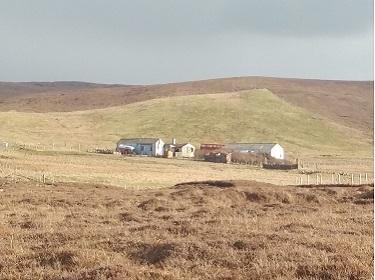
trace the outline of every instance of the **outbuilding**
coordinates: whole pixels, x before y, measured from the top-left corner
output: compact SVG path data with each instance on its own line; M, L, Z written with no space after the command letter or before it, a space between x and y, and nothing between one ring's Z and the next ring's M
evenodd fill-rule
M247 152L256 154L259 153L264 153L268 154L272 157L278 159L284 159L284 149L277 143L229 143L224 146L223 149L224 150L228 152Z
M171 152L173 157L182 158L191 158L195 156L195 146L189 143L178 144L174 143L176 144L171 143L173 144L166 144L165 147L165 153L168 154L170 154L167 152Z

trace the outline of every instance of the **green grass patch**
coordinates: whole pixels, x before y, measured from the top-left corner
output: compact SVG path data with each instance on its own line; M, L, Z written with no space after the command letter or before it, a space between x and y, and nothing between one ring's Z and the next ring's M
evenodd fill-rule
M0 113L0 122L8 133L4 135L21 142L63 143L64 142L102 147L106 146L113 147L118 139L122 137L159 137L168 142L172 137L177 138L178 142L190 142L197 145L203 142L279 142L285 149L288 156L307 156L330 155L337 157L347 156L364 157L373 157L373 146L367 139L363 139L352 130L313 115L302 109L293 106L285 102L268 90L253 90L243 92L163 98L122 106L96 110L68 113L49 113L45 114L12 112L6 113ZM12 118L12 122L7 122L6 118Z

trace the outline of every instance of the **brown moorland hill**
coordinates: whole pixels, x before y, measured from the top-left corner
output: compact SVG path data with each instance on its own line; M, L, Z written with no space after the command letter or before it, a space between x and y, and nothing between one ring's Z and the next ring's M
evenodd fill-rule
M0 100L5 100L12 97L20 97L24 95L28 95L38 93L53 92L57 91L72 92L83 89L104 88L115 87L120 86L124 87L124 85L109 85L93 83L73 81L57 81L55 82L0 82Z
M61 111L59 112L85 110L123 105L162 97L217 93L234 92L257 88L266 88L286 101L294 105L308 110L318 117L322 117L357 130L372 138L374 122L374 90L373 81L344 81L295 79L262 77L239 77L177 83L142 86L133 86L82 84L76 90L72 82L68 89L55 84L52 91L48 89L52 86L45 86L43 91L38 92L34 85L30 91L27 87L18 89L18 84L12 84L16 93L10 96L9 91L0 89L0 111L6 111L10 110L42 112ZM5 85L0 83L0 88ZM5 84L9 88L9 83Z
M251 181L208 181L180 184L171 188L148 190L131 190L94 184L59 183L52 185L42 185L29 181L9 181L2 179L0 185L1 226L0 279L58 279L62 280L141 279L326 279L334 280L345 279L371 279L373 275L373 213L373 185L363 186L331 186L285 187Z

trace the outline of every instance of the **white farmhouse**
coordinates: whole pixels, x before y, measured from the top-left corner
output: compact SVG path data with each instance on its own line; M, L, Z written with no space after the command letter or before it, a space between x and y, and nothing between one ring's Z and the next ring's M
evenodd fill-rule
M273 157L273 158L280 159L284 159L284 149L277 143L229 143L229 144L224 145L223 150L230 152L239 152L260 153L266 153Z

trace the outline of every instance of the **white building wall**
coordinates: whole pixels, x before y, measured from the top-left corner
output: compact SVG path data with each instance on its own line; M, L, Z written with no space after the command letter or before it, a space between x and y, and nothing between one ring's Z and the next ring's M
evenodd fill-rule
M271 156L277 159L284 159L284 149L278 144L277 144L271 149L270 154Z
M190 144L186 144L186 145L182 147L182 156L185 157L194 157L195 149L195 147L194 146Z
M153 145L153 155L156 156L163 156L164 152L164 147L165 143L160 139Z

